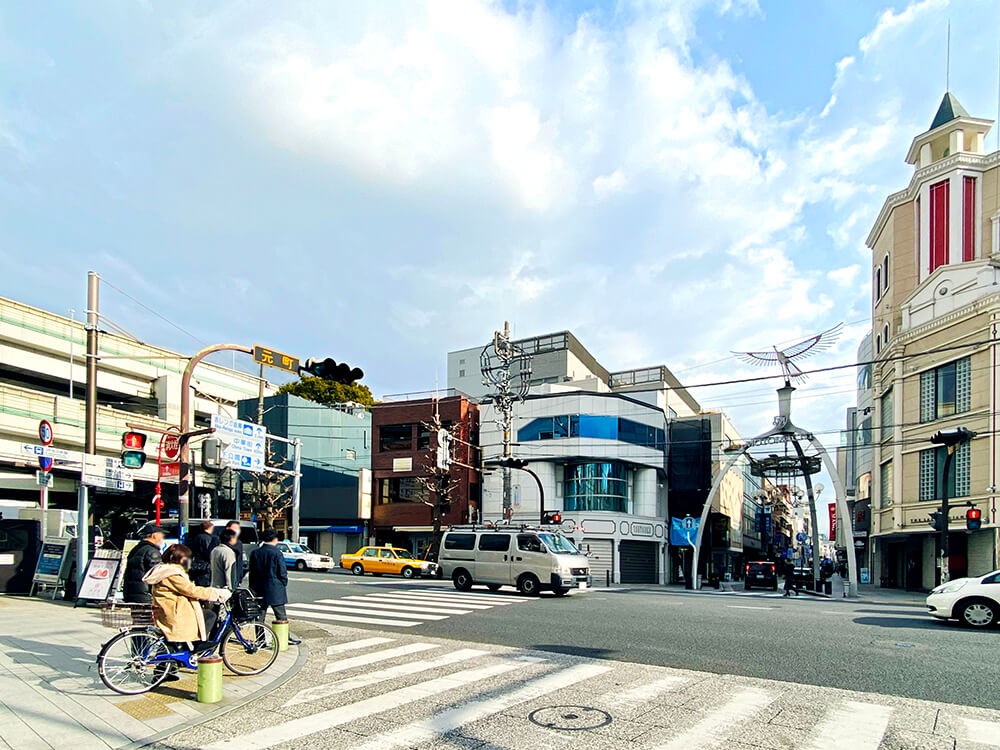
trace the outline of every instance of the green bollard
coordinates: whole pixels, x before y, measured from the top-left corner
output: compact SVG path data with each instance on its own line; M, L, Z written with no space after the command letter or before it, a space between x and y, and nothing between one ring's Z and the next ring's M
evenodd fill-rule
M217 703L223 699L223 662L221 658L214 656L199 659L197 670L197 700L201 703Z
M275 620L272 625L274 631L277 638L278 648L279 653L284 652L288 650L288 644L289 624L287 620L283 621L279 621Z

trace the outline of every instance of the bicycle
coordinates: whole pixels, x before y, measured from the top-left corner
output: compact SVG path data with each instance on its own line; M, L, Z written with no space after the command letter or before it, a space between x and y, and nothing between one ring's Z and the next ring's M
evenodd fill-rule
M233 594L235 607L223 602L220 606L219 617L209 640L198 644L197 648L176 649L155 626L145 625L124 628L103 646L97 658L98 673L103 684L113 691L125 695L136 695L148 692L163 683L173 671L181 667L196 670L198 659L213 655L217 649L227 669L238 675L249 676L262 673L274 663L278 656L278 639L272 628L263 622L263 612L249 591L242 589Z

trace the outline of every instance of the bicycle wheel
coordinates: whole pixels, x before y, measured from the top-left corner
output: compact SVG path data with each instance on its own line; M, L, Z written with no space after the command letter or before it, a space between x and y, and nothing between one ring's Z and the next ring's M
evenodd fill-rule
M148 692L162 683L172 671L172 663L164 661L153 661L155 657L170 653L166 643L161 635L155 631L143 629L136 629L122 632L115 636L101 649L97 659L98 671L101 680L109 689L120 694L133 695Z
M259 622L249 622L240 624L235 623L221 645L220 654L226 667L237 675L246 676L259 674L271 666L278 657L278 644L276 635L269 625Z

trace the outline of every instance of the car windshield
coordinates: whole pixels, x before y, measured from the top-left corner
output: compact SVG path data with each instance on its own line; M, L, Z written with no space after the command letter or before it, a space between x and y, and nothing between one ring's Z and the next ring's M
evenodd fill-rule
M405 559L410 559L412 556L410 552L406 550L393 548L395 549L391 550L396 554L397 557Z
M311 550L307 547L303 545L297 544L289 544L288 546L290 551L294 553L311 553Z
M579 551L569 539L558 534L544 533L540 533L538 536L550 551L557 554L580 554Z

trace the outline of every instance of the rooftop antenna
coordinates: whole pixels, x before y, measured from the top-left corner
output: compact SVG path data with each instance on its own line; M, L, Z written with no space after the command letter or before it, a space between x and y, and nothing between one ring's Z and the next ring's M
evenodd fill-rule
M947 28L946 62L946 92L951 90L950 89L950 18L949 17Z

